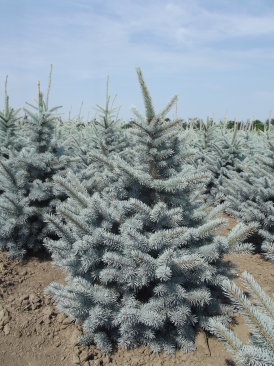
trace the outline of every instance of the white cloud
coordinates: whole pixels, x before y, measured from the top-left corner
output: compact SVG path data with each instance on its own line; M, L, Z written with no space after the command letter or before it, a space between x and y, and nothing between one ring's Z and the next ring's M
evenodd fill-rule
M105 2L105 8L99 10L93 5L100 4L100 1L82 1L70 2L72 9L56 14L49 10L38 17L32 12L26 16L26 26L22 30L22 36L20 40L9 37L0 41L0 46L3 64L10 62L15 66L25 64L26 68L44 66L51 60L59 65L64 64L64 71L69 72L81 79L88 78L103 71L107 68L122 72L128 65L142 63L155 64L161 69L170 64L174 70L179 70L183 67L224 67L235 67L235 59L240 63L246 58L252 57L266 60L273 59L274 51L263 47L258 51L255 46L240 51L230 46L228 52L222 46L222 51L213 43L245 37L274 36L273 14L266 14L257 17L249 14L239 14L208 10L197 1L148 1L144 3L128 1L110 2ZM219 61L215 60L217 53Z
M246 66L262 68L274 61L274 50L266 42L274 39L274 9L258 13L234 9L230 10L221 7L211 10L206 6L208 2L195 0L189 1L176 0L170 1L157 0L137 1L121 0L117 1L59 0L59 10L50 4L40 12L38 4L30 8L22 18L19 31L15 33L0 34L0 73L13 72L13 78L25 83L38 79L36 76L42 73L47 75L49 64L53 63L55 72L62 78L79 83L96 79L105 78L106 74L127 78L132 77L135 66L141 66L147 75L164 75L173 74L227 72L245 70ZM207 80L208 86L215 83L217 90L220 86L216 80ZM60 10L63 2L63 11ZM264 44L260 43L263 38Z

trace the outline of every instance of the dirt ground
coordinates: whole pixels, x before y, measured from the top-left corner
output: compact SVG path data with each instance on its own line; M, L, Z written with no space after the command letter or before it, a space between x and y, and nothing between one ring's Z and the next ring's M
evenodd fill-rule
M64 282L64 274L59 270L51 266L50 259L31 258L22 262L9 260L0 251L0 366L70 366L74 365L91 366L134 366L149 365L158 366L162 365L213 366L234 365L230 355L222 344L214 337L207 338L204 333L198 334L196 340L197 352L186 354L181 351L176 351L174 355L169 355L165 353L155 354L146 346L131 350L119 349L109 356L103 356L95 346L84 347L77 345L77 338L81 333L80 324L75 323L67 317L56 310L54 302L44 294L44 288L53 281ZM264 289L267 293L271 294L274 287L274 267L272 263L266 261L259 255L246 254L240 256L230 255L225 258L237 264L239 274L246 270L253 275L255 279ZM238 323L234 328L236 333L240 336L242 340L246 340L248 335L248 329L240 314L237 318ZM225 235L235 223L233 219L229 219L229 224L220 234ZM234 281L239 285L239 278Z

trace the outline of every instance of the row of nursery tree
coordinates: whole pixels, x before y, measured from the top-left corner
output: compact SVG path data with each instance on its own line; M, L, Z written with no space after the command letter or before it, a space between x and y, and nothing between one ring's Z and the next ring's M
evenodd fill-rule
M49 85L45 98L38 87L38 101L36 106L30 105L24 117L10 107L6 85L4 110L0 114L0 247L9 257L20 258L46 250L51 254L52 263L65 271L67 284L52 283L46 290L57 301L59 310L80 321L85 334L79 341L88 344L94 342L102 352L111 352L114 345L133 347L143 344L150 346L154 352L166 351L170 353L179 348L187 352L195 350L195 334L202 329L219 335L228 344L240 365L271 365L273 360L273 302L247 274L245 278L250 290L261 301L259 313L240 290L230 284L236 270L224 258L225 253L259 252L268 260L273 261L274 209L274 152L272 123L265 123L263 130L254 128L254 124L216 124L212 121L183 124L180 118L166 118L178 99L175 95L162 111L156 113L140 68L137 72L145 107L145 116L133 108L134 118L129 122L121 122L108 94L107 80L105 107L97 106L98 116L91 124L75 120L63 121L58 114L59 107L49 108L50 72ZM235 301L255 328L249 344L244 346L226 326L231 322L235 310ZM236 218L238 223L226 237L217 234L226 223L223 212ZM233 301L228 301L228 294Z

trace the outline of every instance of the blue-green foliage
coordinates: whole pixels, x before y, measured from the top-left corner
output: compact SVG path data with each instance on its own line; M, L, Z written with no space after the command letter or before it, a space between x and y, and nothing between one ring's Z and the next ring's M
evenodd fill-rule
M228 131L224 132L224 129L217 129L215 134L208 143L207 148L203 148L198 156L200 164L206 168L211 174L210 180L208 182L204 191L206 202L215 205L223 202L223 198L221 194L221 188L223 185L224 181L229 175L230 171L240 171L240 163L244 160L245 156L243 148L241 146L241 140L237 138L237 128L235 128L232 134Z
M24 125L19 136L22 147L20 151L6 150L8 154L8 159L1 158L0 163L0 189L4 192L0 197L0 248L6 250L8 255L12 257L21 258L28 250L37 251L42 249L42 243L44 238L47 234L46 229L46 225L43 219L44 214L53 211L56 203L55 195L53 194L51 178L57 172L61 169L58 159L58 142L53 140L54 109L48 111L47 107L43 102L41 94L36 114L26 110L31 118Z
M225 211L230 215L245 223L256 222L260 225L253 239L257 246L257 250L262 251L267 259L274 260L274 170L274 147L268 135L264 145L264 153L252 155L242 163L241 173L231 172L222 189L223 194L225 198Z
M123 347L135 347L141 344L149 345L154 352L164 350L171 353L178 347L188 352L195 349L194 343L197 327L208 328L208 320L213 317L221 317L224 321L230 318L231 308L223 302L220 284L232 272L229 263L223 260L223 254L232 251L250 250L251 246L241 242L254 231L252 223L249 227L240 224L226 237L213 236L224 223L224 219L216 218L218 208L209 213L202 210L196 195L209 177L202 168L196 169L188 163L181 165L185 153L179 138L179 121L164 119L176 101L175 96L163 111L156 115L140 69L137 69L138 76L145 104L146 116L142 116L135 110L136 119L128 132L136 142L129 151L134 158L134 164L116 154L105 157L106 167L117 177L110 186L106 185L103 191L90 194L78 178L71 171L65 176L57 175L54 179L58 189L63 189L70 198L57 206L57 215L47 215L48 226L60 237L59 241L46 239L45 244L52 254L53 264L64 269L67 275L67 284L52 283L46 290L57 300L59 310L81 321L85 335L80 341L88 343L94 342L103 353L112 352L114 342Z
M65 153L68 157L64 157L69 167L76 175L87 189L89 193L100 191L111 184L114 178L110 164L113 154L116 153L123 157L129 157L124 152L129 144L129 141L124 130L121 127L120 122L115 114L119 112L118 108L113 107L114 100L110 106L110 97L108 94L108 80L107 78L106 91L106 103L105 107L97 106L98 117L89 125L83 124L82 129L78 127L74 132L66 141L68 148Z
M244 344L232 330L227 328L220 320L212 319L210 322L211 332L217 336L220 340L224 342L227 348L233 355L238 366L272 366L274 358L274 308L273 299L268 296L249 273L245 272L242 275L243 282L247 290L250 294L254 301L254 305L239 288L232 282L226 280L223 284L224 291L234 304L236 309L243 315L251 331L249 338L248 343Z
M207 151L211 151L213 145L216 141L216 134L219 130L212 120L207 118L206 123L205 122L204 124L202 120L199 121L199 127L198 129L198 125L195 130L196 140L194 144L200 151L202 153L206 153Z
M21 109L15 110L9 106L9 97L7 91L7 76L6 78L5 87L4 110L0 112L0 156L7 157L7 154L5 154L5 149L9 147L16 147L16 131L17 123L20 118L18 114Z

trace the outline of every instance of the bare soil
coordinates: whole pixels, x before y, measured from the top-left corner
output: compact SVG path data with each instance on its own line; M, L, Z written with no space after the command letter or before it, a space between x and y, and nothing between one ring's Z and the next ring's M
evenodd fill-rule
M139 366L143 365L164 366L180 365L193 366L225 366L234 364L230 355L222 344L214 337L207 338L204 333L198 334L196 340L197 352L186 354L181 351L176 351L174 355L169 355L165 353L155 354L147 347L141 347L131 350L119 349L109 356L103 356L95 346L84 347L77 345L77 337L82 333L80 324L75 323L66 316L56 310L56 305L49 297L44 294L44 288L53 281L65 283L65 276L59 269L53 268L49 259L30 258L21 262L7 259L4 254L0 252L0 366L70 366L74 365L91 366ZM231 261L237 265L238 275L246 270L253 275L255 279L269 295L274 289L274 273L273 264L264 260L260 255L245 254L240 256L228 255L225 259ZM236 316L238 323L234 329L244 342L248 336L248 329L241 315ZM220 234L225 235L235 224L234 219L229 219L229 223ZM239 285L239 277L234 281Z

